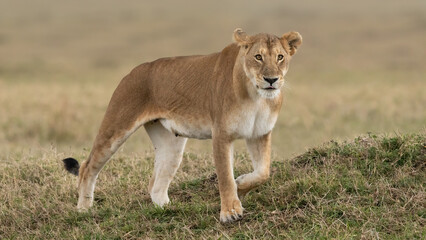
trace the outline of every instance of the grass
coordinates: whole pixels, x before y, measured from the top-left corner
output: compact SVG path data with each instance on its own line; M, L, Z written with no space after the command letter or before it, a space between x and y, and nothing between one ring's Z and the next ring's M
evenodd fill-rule
M426 233L426 134L379 136L369 134L348 142L331 141L321 146L313 148L288 161L276 161L271 165L272 177L267 183L249 194L243 201L245 211L243 220L233 224L219 224L218 217L220 209L217 181L210 155L197 155L186 153L180 170L170 189L171 204L163 209L153 207L146 189L153 162L153 153L147 153L143 156L133 156L120 152L102 172L97 185L94 208L89 213L79 213L75 211L77 196L75 185L76 179L63 171L60 160L63 156L51 148L38 157L24 153L11 157L8 162L1 165L0 186L1 201L0 206L0 235L2 239L53 238L67 239L74 238L94 239L133 238L202 239L213 238L236 239L267 239L275 238L298 239L422 239ZM244 153L235 153L236 175L250 171L248 156Z

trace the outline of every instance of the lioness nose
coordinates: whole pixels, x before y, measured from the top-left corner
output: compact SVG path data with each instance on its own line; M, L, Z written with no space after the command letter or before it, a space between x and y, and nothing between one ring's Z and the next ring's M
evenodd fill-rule
M279 79L275 77L273 78L267 77L263 77L265 81L266 81L272 85L272 84L278 80Z

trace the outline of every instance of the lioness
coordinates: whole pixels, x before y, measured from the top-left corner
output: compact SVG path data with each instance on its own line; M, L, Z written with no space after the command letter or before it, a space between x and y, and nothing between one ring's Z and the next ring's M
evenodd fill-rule
M242 218L243 210L239 198L268 179L270 172L271 133L277 119L282 103L281 89L284 84L284 77L288 70L291 57L302 43L302 36L296 32L289 32L280 37L265 33L249 36L240 29L235 29L233 36L235 43L229 45L220 52L202 56L192 56L164 58L137 66L121 81L113 94L88 159L80 166L74 158L63 159L66 170L79 176L78 186L79 196L77 208L82 212L92 206L95 183L100 170L126 139L141 126L144 126L155 148L155 157L154 172L149 183L149 192L153 202L160 207L169 202L168 187L180 164L187 138L212 139L214 161L218 178L221 203L220 222L230 222ZM244 138L251 156L254 171L234 179L232 144L234 140Z

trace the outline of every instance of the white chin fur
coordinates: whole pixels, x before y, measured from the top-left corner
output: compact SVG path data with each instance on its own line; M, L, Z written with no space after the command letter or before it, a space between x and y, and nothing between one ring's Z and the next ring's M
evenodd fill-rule
M280 89L272 90L257 89L257 91L261 97L271 99L277 97L280 93Z

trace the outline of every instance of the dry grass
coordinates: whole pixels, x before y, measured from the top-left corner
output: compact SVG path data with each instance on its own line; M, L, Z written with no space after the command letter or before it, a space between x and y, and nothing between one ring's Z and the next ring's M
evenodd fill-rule
M136 238L199 239L217 238L248 239L269 239L273 238L302 239L310 238L315 239L421 239L426 233L426 183L426 137L424 133L410 136L380 137L372 135L360 137L351 142L332 142L312 149L292 160L273 163L271 181L248 195L243 201L245 212L243 220L234 224L222 225L218 219L220 208L217 181L210 155L185 154L183 164L170 190L172 204L162 209L155 208L152 204L146 190L153 163L153 152L142 156L119 153L102 172L97 185L94 208L88 213L76 213L75 208L77 197L75 189L76 179L62 169L61 159L65 156L52 149L46 149L42 155L35 155L26 153L16 154L0 166L0 194L2 198L0 205L0 234L1 238L86 239ZM236 175L251 171L247 154L236 153Z

